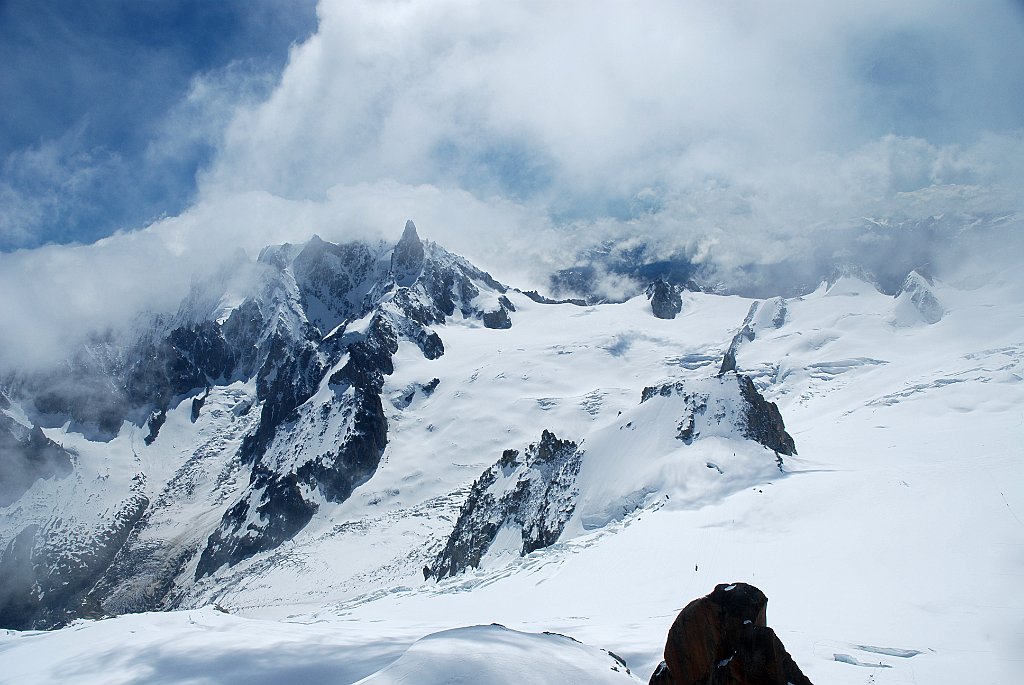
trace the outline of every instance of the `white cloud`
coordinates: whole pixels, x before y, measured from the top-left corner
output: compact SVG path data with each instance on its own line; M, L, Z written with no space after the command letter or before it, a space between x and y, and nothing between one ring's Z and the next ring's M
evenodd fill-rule
M422 236L445 244L458 236L481 256L482 267L502 259L505 246L524 240L543 218L499 199L484 203L465 191L383 182L331 188L321 201L289 200L257 190L204 201L183 214L156 222L143 230L119 233L89 245L52 245L0 255L0 328L0 371L33 368L54 363L92 332L115 331L134 325L137 312L173 313L195 280L218 271L241 248L252 261L266 244L306 241L314 232L329 240L399 238L406 219L413 216L423 227ZM530 284L533 271L516 269L517 283ZM496 245L494 236L504 235L508 241Z
M973 82L1001 72L1009 88L1016 73L1024 76L1024 44L1010 41L1020 11L1009 3L987 2L973 8L950 2L864 2L839 5L796 0L784 2L517 3L498 5L452 0L432 2L323 1L319 33L294 51L279 88L267 102L242 111L229 129L216 163L203 180L208 196L259 188L290 198L322 199L329 188L381 182L463 189L483 199L497 195L552 219L567 234L645 231L673 238L674 245L720 244L712 257L729 261L776 259L790 249L789 239L892 209L897 193L919 191L935 184L967 183L988 186L1000 182L1000 173L984 174L985 165L1008 169L1006 147L1020 149L1020 133L985 130L996 118L987 111L1024 105L1024 93L974 102L969 109L948 104L960 94L977 95ZM906 129L925 128L925 108L961 137L935 142L904 132L891 133L877 111L897 112ZM722 252L740 236L762 238L761 254ZM902 42L917 56L899 61L873 50ZM472 235L453 236L455 249L468 249ZM931 100L900 104L900 92ZM922 88L941 82L941 93Z
M55 248L0 256L0 288L36 288L5 304L4 320L25 321L19 330L64 327L62 334L125 321L137 307L172 306L192 277L236 245L254 253L265 243L304 240L314 232L335 241L367 234L397 235L406 218L415 218L422 232L517 285L543 287L543 274L570 261L576 250L606 238L645 237L662 253L679 251L729 270L751 263L773 264L797 254L839 253L864 217L912 221L954 212L1008 214L1024 210L1024 142L1019 115L1024 109L1024 46L1021 8L1010 1L870 0L858 3L711 1L481 3L464 0L405 1L322 0L318 33L294 48L279 84L262 103L214 79L195 84L190 103L168 120L167 145L191 137L217 145L216 157L200 179L198 205L184 214L85 248ZM0 346L12 360L33 346L5 326Z

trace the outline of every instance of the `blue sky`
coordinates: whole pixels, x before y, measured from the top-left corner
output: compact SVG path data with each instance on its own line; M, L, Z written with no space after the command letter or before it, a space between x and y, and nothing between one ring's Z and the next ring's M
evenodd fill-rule
M1011 248L1024 232L1024 17L1023 0L861 0L845 3L810 0L580 0L497 3L480 0L318 0L51 0L0 0L0 293L0 322L0 356L52 358L90 329L122 326L141 310L172 311L196 278L223 269L223 260L241 248L252 258L266 244L305 241L314 233L335 242L365 236L397 239L407 218L415 219L421 233L519 287L546 289L551 271L573 264L579 253L610 239L628 250L643 246L652 260L678 254L732 279L751 266L782 276L799 262L842 263L849 255L886 261L894 249L925 255L944 245L948 259L962 261L966 238L979 226L1001 225L1003 255L1024 254ZM885 244L878 235L917 226Z
M189 109L188 96L196 78L221 76L222 85L234 98L267 96L286 62L290 44L304 40L316 29L315 3L310 0L98 0L92 3L75 0L2 0L0 6L0 175L8 217L0 234L0 251L52 242L90 242L122 228L139 228L158 216L177 214L194 199L196 170L210 161L218 131L193 126L186 132L180 128L205 113ZM24 211L10 217L14 204Z
M759 188L782 167L809 182L816 157L835 155L846 163L887 136L910 143L911 150L890 153L905 160L921 153L920 141L933 149L917 171L899 171L915 190L927 185L939 157L1024 128L1024 4L1017 0L875 2L870 0L847 7L797 0L769 4L749 2L522 3L496 8L483 3L323 0L318 21L314 0L101 0L97 2L2 0L0 9L0 252L53 243L88 243L119 230L136 230L194 207L200 195L264 191L281 198L322 200L331 187L386 183L462 190L482 199L499 197L533 210L557 224L632 220L708 187L756 188L761 198L780 198L793 189ZM731 204L742 215L748 191L740 190L706 209ZM307 44L288 65L290 45ZM959 182L978 182L968 172Z

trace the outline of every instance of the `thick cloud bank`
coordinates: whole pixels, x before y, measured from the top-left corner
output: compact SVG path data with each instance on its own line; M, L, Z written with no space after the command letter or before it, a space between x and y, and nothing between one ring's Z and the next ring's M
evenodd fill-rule
M76 338L85 328L123 323L140 307L173 307L193 277L239 246L252 255L266 242L305 239L314 232L334 241L367 234L397 235L406 218L415 218L421 232L518 285L543 288L548 272L574 263L580 252L605 240L642 242L651 255L682 255L729 279L750 266L842 261L843 254L870 255L880 226L891 234L905 227L932 227L878 245L880 266L893 249L919 251L933 262L970 244L970 232L994 227L1016 242L1024 198L1024 8L1010 0L829 3L794 0L786 2L494 3L456 1L388 2L322 0L317 33L293 49L278 85L264 101L237 103L198 182L198 203L182 215L84 247L52 247L0 256L5 326L0 336L3 362L15 363Z

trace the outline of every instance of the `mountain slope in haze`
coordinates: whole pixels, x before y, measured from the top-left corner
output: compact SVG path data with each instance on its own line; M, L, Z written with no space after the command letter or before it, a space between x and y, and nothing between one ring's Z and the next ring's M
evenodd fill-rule
M4 415L4 420L42 445L48 440L37 424L63 427L64 436L77 434L81 462L61 461L59 482L10 500L3 566L24 581L9 587L0 615L10 627L49 627L74 617L171 607L194 601L197 594L223 591L224 578L246 578L248 569L231 570L256 557L258 564L309 526L317 514L347 502L359 487L370 483L387 454L394 420L410 413L443 382L440 377L418 379L397 390L387 382L397 367L438 361L447 351L441 335L451 323L514 337L513 321L530 309L557 309L559 317L579 315L579 305L561 305L511 291L484 272L433 243L422 241L410 221L396 245L363 242L335 245L314 236L308 243L264 248L244 293L230 292L228 281L208 283L188 297L174 317L152 318L151 325L119 346L112 337L84 350L70 363L73 383L54 384L46 372L16 387L29 428ZM713 411L719 437L759 440L777 452L791 453L791 445L770 444L749 432L749 417L767 406L749 380L741 378L730 399ZM641 506L664 488L656 477L625 492L606 492L571 530L599 528ZM706 392L689 405L643 420L645 439L677 424L675 441L643 448L668 456L695 437L680 426L707 412ZM557 541L569 519L549 524L539 539L522 546L522 555ZM415 505L421 506L438 497L454 503L464 486L455 478ZM475 551L473 566L494 543L493 536ZM579 463L599 463L604 451L588 447L592 455ZM604 390L598 378L593 408L598 410ZM103 387L100 402L93 402L90 388ZM638 430L632 421L623 418L619 429ZM662 396L684 392L680 381L674 391L665 386ZM447 567L450 574L467 567L460 561ZM569 477L561 487L581 493ZM41 467L40 476L54 476L58 471ZM518 518L537 515L524 509Z
M265 249L258 259L258 276L250 294L226 312L218 305L227 295L205 299L218 304L217 318L204 318L200 298L189 299L171 321L162 321L120 348L110 341L75 358L71 383L54 384L49 374L27 379L18 387L31 421L79 430L105 470L93 485L80 482L84 469L77 470L75 483L58 483L60 520L79 529L79 546L61 544L59 533L46 533L51 514L43 496L37 503L10 502L12 539L17 538L35 576L50 579L35 587L29 582L1 614L11 626L48 625L65 610L72 618L82 607L109 604L113 611L161 606L173 580L186 569L198 578L280 545L302 529L323 502L341 502L374 473L387 443L387 426L380 395L400 340L413 343L427 360L444 354L442 339L430 328L453 316L484 321L507 308L506 288L464 260L420 239L411 221L397 245L358 243L335 245L315 237L303 246L282 245ZM69 563L82 579L71 602L63 591L59 606L45 599L64 580L52 569ZM74 562L77 554L93 555L98 530L118 543L91 563ZM74 511L88 500L129 496L98 515ZM14 615L32 593L42 597L35 617ZM6 415L3 419L38 441L46 439L37 427L31 433ZM67 548L66 559L41 555L43 547ZM168 417L187 405L189 425ZM120 483L108 483L110 467L123 469ZM165 515L186 502L200 509ZM141 452L150 453L159 464L147 466ZM193 529L151 535L165 527ZM104 387L99 403L89 387ZM209 517L221 517L211 532ZM72 469L66 457L63 476Z
M515 293L463 259L420 239L411 221L396 245L361 243L334 245L314 236L307 244L273 246L262 250L248 294L229 307L230 293L193 293L177 312L121 347L106 341L92 364L80 363L79 374L108 389L103 415L89 415L89 398L46 383L48 376L28 380L21 389L27 418L82 431L79 446L93 459L46 493L11 502L5 568L26 581L11 591L0 615L11 627L50 627L73 617L172 607L203 593L223 591L223 577L245 578L248 570L230 570L256 557L259 563L310 525L317 513L345 503L360 486L370 483L386 455L393 421L437 388L442 378L422 378L396 391L387 383L397 366L434 362L447 353L441 334L450 322L514 337L513 322L529 309L556 308L560 316L579 314L579 306L553 304ZM742 442L755 439L778 453L792 454L792 438L778 445L750 432L767 405L748 379L739 376L729 399L718 398L723 381L702 381L716 397L708 410L709 393L688 394L682 407L645 418L622 419L618 428L634 433L642 423L645 441L670 429L675 437L643 448L670 460L694 439L693 421L700 416L705 433ZM557 541L567 523L576 533L619 519L660 493L665 485L654 476L627 492L602 492L607 499L582 507L583 524L565 519L547 526L539 539L522 546L522 555ZM463 484L452 481L417 506L439 497L455 502ZM587 489L567 477L562 487L573 491L570 512ZM682 381L663 387L658 396L685 395ZM478 539L472 566L494 544L493 535L482 548ZM579 463L599 463L605 450L587 447L592 455ZM764 457L762 475L782 461ZM121 408L120 429L112 432L113 411ZM783 425L773 405L766 422ZM89 483L83 478L97 466L105 470ZM106 510L87 511L92 501L105 501ZM462 545L458 525L448 544ZM448 573L466 569L466 563L450 563ZM603 389L597 386L593 400L598 410ZM31 435L47 440L37 425ZM537 515L524 509L518 518Z
M909 276L895 298L851 270L798 297L761 300L683 290L675 319L658 318L644 295L619 304L554 303L507 288L454 255L416 237L408 228L398 246L309 244L268 248L243 289L206 289L145 335L98 340L90 355L102 396L126 397L132 349L157 350L148 400L123 410L117 431L34 407L31 382L7 388L3 416L61 446L74 468L35 479L1 517L5 576L25 580L28 622L49 627L79 616L218 604L233 613L288 621L205 620L212 611L119 618L109 631L161 625L167 648L130 648L119 671L137 673L218 633L203 625L232 625L239 636L215 640L228 660L289 634L343 636L347 667L317 650L301 652L319 666L356 679L375 673L421 636L452 628L497 622L525 632L557 631L615 651L642 677L654 670L674 610L724 579L748 580L772 596L774 627L813 682L1012 681L998 675L1010 665L1017 610L1014 551L1024 540L1015 514L1024 504L1019 446L1024 346L1018 284L1007 274ZM68 653L52 666L17 661L30 681L50 683L102 658ZM51 634L12 634L0 660L8 664L42 645L72 642L77 626ZM475 563L439 566L450 543ZM981 602L973 589L980 577L1001 602ZM446 571L424 580L423 567Z

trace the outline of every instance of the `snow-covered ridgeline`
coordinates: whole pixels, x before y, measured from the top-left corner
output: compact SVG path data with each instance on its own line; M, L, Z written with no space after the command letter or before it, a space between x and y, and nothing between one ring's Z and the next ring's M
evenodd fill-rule
M1012 665L1012 550L1020 545L1021 466L1016 454L1022 398L1022 313L1009 283L969 289L937 280L927 285L944 315L906 317L906 302L848 276L785 304L786 316L777 327L775 304L685 291L675 320L656 318L646 297L615 305L544 304L473 277L446 314L427 286L382 294L381 309L321 335L337 347L303 400L284 415L260 460L288 472L352 433L343 408L355 385L329 382L351 359L349 345L366 340L375 321L394 329L396 343L377 392L388 438L375 470L339 502L314 489L299 490L317 508L290 540L194 580L198 557L232 505L263 498L238 448L259 428L267 401L256 378L226 379L173 398L155 441L145 444L151 427L127 421L109 442L99 442L72 423L42 429L72 454L73 474L36 480L12 509L13 530L27 521L76 522L83 543L75 548L63 532L52 547L86 549L95 526L131 512L135 492L149 501L113 568L117 588L129 578L173 578L167 588L140 581L127 597L92 593L112 608L195 606L217 599L231 611L324 622L333 630L358 619L366 637L351 643L348 655L397 633L393 657L416 638L446 628L498 621L518 630L563 632L612 650L644 677L654 665L672 611L724 578L754 580L771 596L784 642L814 681L860 682L872 662L876 681L954 682L979 673L994 680ZM475 482L510 449L524 453L545 431L578 445L573 509L554 544L520 557L524 535L483 551L481 567L438 582L421 575L443 549ZM716 408L697 413L694 396L742 376L779 409L801 454L782 457L743 436ZM979 573L1007 604L982 607L968 590ZM734 347L737 373L720 374L722 358L746 324L756 333ZM436 333L445 353L430 359L416 330ZM33 412L14 397L4 414L31 424ZM512 327L487 329L483 313L503 311ZM266 522L248 511L238 531ZM242 643L227 641L223 653L244 654ZM735 416L739 402L723 404L724 416ZM187 642L193 628L167 633ZM982 665L965 654L991 653ZM806 597L827 597L828 611ZM420 323L440 310L445 320ZM642 402L645 387L659 388Z

